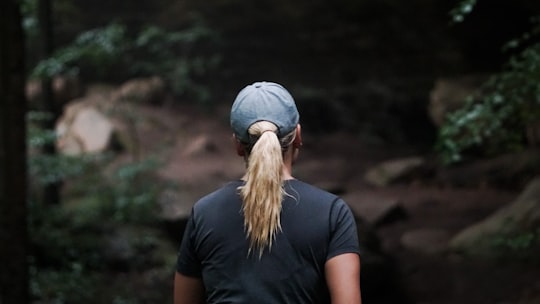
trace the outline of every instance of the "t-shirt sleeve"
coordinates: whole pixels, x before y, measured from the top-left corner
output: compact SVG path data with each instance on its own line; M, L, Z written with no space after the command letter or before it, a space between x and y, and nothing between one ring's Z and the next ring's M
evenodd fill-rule
M177 258L177 266L176 271L186 276L197 277L201 277L201 264L197 256L195 249L194 242L194 238L196 230L195 223L194 214L193 209L186 226Z
M356 223L355 219L348 205L341 199L337 199L333 204L330 214L330 239L328 251L327 260L344 253L355 253L360 254L360 251L357 232Z

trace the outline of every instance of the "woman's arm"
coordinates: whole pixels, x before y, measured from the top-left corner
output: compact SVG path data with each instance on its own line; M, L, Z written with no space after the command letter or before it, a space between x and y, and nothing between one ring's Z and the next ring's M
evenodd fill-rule
M326 262L325 267L326 279L330 294L332 304L361 304L360 275L360 259L358 254L354 253L345 253L332 258Z
M174 304L195 304L199 303L201 304L205 303L205 297L204 286L200 278L186 276L176 272L174 282Z

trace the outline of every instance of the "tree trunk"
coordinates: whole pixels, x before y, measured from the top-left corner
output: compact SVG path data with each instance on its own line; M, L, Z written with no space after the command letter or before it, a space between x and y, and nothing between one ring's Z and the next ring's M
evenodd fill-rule
M27 212L26 205L26 125L25 121L26 103L24 93L25 72L24 65L24 41L19 4L18 0L2 0L0 6L0 42L0 94L1 98L0 109L0 261L2 261L2 269L0 273L0 303L5 304L28 303L28 267L27 263L28 251L27 241L28 237L26 216Z
M39 29L41 41L41 59L48 59L52 54L54 49L53 36L52 13L52 5L51 0L38 0L38 13ZM52 114L52 118L50 120L46 120L43 126L46 130L54 130L56 122L60 115L60 110L56 105L53 92L52 83L52 75L48 75L41 80L42 94L42 107L43 111ZM61 182L53 182L45 185L43 191L43 204L48 205L56 204L60 203L60 192ZM55 155L57 151L54 143L47 143L42 152L48 155Z

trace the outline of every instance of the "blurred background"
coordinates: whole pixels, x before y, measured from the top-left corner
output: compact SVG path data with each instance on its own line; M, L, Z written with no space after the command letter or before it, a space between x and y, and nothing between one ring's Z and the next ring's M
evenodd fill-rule
M176 253L191 206L202 196L230 180L242 176L244 161L234 154L228 120L228 110L239 90L256 81L275 81L287 87L298 104L304 136L303 151L294 169L296 177L344 197L356 215L362 249L362 287L364 303L540 303L540 26L540 2L531 0L418 0L256 1L234 0L115 0L10 0L2 3L2 52L1 185L2 244L1 258L9 264L0 277L2 303L171 303Z

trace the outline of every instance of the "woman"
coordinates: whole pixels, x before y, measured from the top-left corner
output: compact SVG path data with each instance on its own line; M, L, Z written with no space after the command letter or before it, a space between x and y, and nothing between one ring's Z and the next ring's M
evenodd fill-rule
M291 171L302 143L298 112L293 98L285 88L278 84L269 82L259 82L248 86L239 93L231 109L230 119L238 155L244 157L247 168L242 180L234 181L201 199L194 205L182 242L178 257L174 288L174 304L201 303L361 303L360 286L360 263L358 242L355 222L352 214L345 202L336 196L293 178Z

